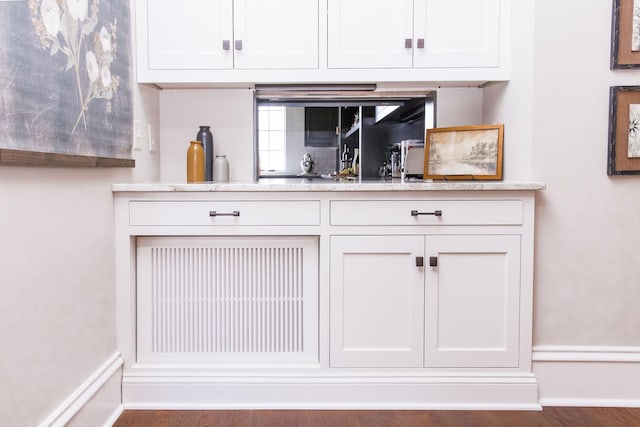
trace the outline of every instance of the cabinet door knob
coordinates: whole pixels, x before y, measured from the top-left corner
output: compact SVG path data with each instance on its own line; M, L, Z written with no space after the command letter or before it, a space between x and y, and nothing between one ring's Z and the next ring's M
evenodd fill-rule
M424 49L425 45L425 39L423 38L418 38L417 41L417 48L420 49Z
M230 50L230 40L223 40L222 42L222 46L223 50L227 51Z
M411 216L431 215L432 216L441 217L442 215L442 211L440 210L436 210L432 212L420 212L417 210L411 210Z
M419 256L417 257L416 258L416 267L423 267L424 265L424 257L420 256Z
M438 265L438 260L437 256L433 256L429 257L429 266L432 267L437 267Z
M235 49L238 50L242 50L243 45L242 40L235 40Z
M405 38L404 44L405 48L410 49L412 48L412 40L411 38L407 38L406 40Z

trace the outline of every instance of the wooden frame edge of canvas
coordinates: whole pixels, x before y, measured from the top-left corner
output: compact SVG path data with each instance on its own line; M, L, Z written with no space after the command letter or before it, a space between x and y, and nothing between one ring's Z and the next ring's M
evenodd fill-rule
M503 152L504 130L504 124L494 124L492 125L484 125L464 126L441 128L427 129L426 133L425 142L424 173L423 178L435 180L502 180L503 176ZM432 133L469 131L478 130L498 130L497 152L496 165L496 175L437 175L429 174L428 165L429 161L430 136Z
M124 159L66 154L6 149L0 149L0 166L6 165L13 166L33 166L58 167L135 167L135 159Z

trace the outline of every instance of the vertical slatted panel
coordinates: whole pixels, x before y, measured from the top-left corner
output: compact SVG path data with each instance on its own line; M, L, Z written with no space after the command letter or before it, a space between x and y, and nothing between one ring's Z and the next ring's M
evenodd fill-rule
M151 249L151 288L152 352L159 353L298 353L303 351L303 338L302 247L279 248L263 247L215 247L193 248L163 247Z

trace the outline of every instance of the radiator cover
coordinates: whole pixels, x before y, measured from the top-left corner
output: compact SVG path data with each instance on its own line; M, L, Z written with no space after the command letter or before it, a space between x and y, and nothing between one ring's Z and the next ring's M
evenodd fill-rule
M318 241L316 237L139 237L137 241L137 363L216 363L233 364L318 363Z

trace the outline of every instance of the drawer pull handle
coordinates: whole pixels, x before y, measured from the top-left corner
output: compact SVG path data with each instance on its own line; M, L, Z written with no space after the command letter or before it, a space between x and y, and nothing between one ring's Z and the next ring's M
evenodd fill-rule
M411 212L411 216L415 216L414 217L422 215L433 215L431 216L441 217L442 215L442 211L440 210L436 210L432 212L420 212L416 210L412 210Z
M231 213L223 213L215 211L209 211L209 216L211 217L224 216L228 216L239 217L240 215L240 211L234 211Z

